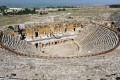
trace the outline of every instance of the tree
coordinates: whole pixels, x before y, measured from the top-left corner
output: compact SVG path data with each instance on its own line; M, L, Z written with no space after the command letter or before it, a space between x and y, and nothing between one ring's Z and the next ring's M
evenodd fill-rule
M66 11L65 7L63 10L64 11Z
M66 9L64 8L62 9L58 9L58 11L66 11Z
M112 4L114 5L109 5L110 8L120 8L120 4Z
M36 12L36 8L33 8L32 13L35 14Z
M6 15L6 10L9 9L5 6L0 6L0 11L4 14L2 15Z

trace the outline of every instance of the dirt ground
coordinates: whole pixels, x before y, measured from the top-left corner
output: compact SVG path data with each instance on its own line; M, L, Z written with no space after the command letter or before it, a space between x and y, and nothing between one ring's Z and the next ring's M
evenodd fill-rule
M41 49L44 51L46 51L44 52L52 56L66 57L71 56L76 56L77 54L77 45L76 45L73 43L64 43L66 44L61 44L48 47ZM74 45L76 46L73 46Z

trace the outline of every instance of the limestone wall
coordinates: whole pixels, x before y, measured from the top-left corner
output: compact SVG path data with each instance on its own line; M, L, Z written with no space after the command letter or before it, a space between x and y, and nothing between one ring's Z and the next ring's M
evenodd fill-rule
M61 31L59 32L65 32L65 28L68 30L66 31L73 30L74 30L74 27L78 28L79 26L80 28L80 23L76 22L71 23L69 22L63 22L61 23L60 21L59 23L45 24L32 24L34 25L31 24L33 27L29 29L30 25L24 25L27 26L25 30L26 31L26 35L29 35L34 36L36 31L37 32L38 32L39 35L52 33L57 32Z

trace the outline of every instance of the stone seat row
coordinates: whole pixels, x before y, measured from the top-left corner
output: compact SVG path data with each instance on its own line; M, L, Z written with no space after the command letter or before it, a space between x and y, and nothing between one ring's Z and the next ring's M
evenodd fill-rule
M83 55L92 54L93 54L108 50L113 48L118 44L119 40L119 39L115 32L112 31L104 27L99 26L99 27L94 30L90 33L83 38L85 39L80 39L78 35L78 37L77 40L81 46L82 48L81 52L80 53L81 55L85 54Z
M33 54L38 53L38 52L37 48L34 48L36 47L31 44L23 40L20 40L20 38L9 35L5 34L4 33L1 41L1 42L3 45L11 49L19 52Z

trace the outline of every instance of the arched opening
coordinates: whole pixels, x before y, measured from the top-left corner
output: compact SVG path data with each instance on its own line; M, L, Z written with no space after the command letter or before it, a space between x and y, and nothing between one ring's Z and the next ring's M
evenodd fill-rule
M42 49L44 46L44 44L42 44Z
M20 39L23 40L26 38L25 35L21 35Z
M67 28L66 27L64 31L67 32Z
M112 22L111 22L112 25L116 23Z
M36 48L38 48L38 43L35 43Z
M74 32L76 30L75 26L74 28Z
M55 42L55 46L57 43L58 42Z
M81 25L81 28L83 28L83 25Z
M35 32L35 37L38 37L38 32Z

